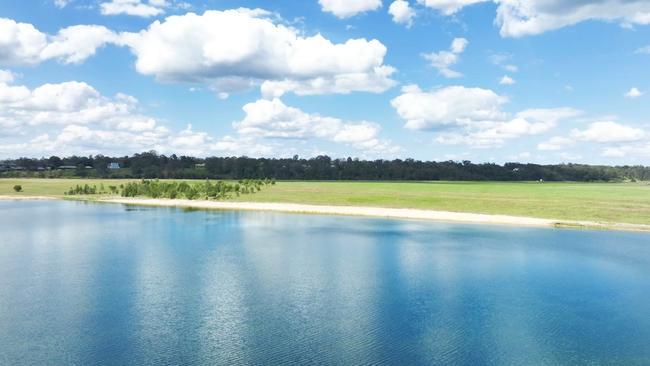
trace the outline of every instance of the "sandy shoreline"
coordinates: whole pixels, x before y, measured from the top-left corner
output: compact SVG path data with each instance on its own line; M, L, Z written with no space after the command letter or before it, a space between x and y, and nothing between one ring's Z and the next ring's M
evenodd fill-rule
M218 210L237 210L313 214L360 216L380 218L425 220L431 221L476 224L506 225L536 227L555 227L635 231L650 231L650 225L615 223L603 223L587 221L558 220L504 215L491 215L485 214L413 209L352 206L338 206L278 203L231 202L217 201L153 199L125 198L100 199L99 202L149 206L192 208Z
M516 226L556 228L576 228L610 230L639 231L650 232L650 225L618 223L605 223L589 221L560 220L504 215L498 215L415 209L353 206L339 206L281 203L271 203L239 202L171 199L121 198L102 198L89 200L95 202L146 206L167 207L192 208L212 210L229 210L262 211L308 214L338 215L398 219L407 219L474 224L509 225ZM47 200L64 199L60 197L36 196L0 196L0 200Z
M59 199L55 197L43 196L18 196L0 195L0 200L52 200Z

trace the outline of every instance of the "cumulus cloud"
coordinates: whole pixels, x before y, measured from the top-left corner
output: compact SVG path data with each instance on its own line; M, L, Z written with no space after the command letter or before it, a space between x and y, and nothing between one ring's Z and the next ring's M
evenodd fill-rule
M449 68L460 60L460 54L462 54L466 48L469 42L464 38L455 38L452 42L449 50L424 54L423 57L430 62L431 66L437 69L441 75L447 78L456 78L464 76L460 73Z
M65 28L59 31L57 35L50 37L48 43L41 52L40 56L42 60L56 59L64 63L71 64L79 64L95 54L97 49L108 43L113 42L117 39L117 35L103 26L91 25L77 25Z
M569 138L560 136L556 136L542 142L537 145L538 150L549 151L555 151L562 150L574 144L576 140Z
M117 35L103 26L91 25L77 25L61 29L56 35L48 35L41 32L32 25L27 23L19 23L11 19L0 18L0 65L32 65L51 59L55 59L63 63L79 63L91 56L101 47L117 40Z
M507 37L519 37L537 34L590 20L613 21L628 25L637 24L650 24L650 2L643 0L594 0L572 1L542 0L498 0L496 24L500 26L501 35Z
M650 143L645 143L633 144L629 145L617 146L608 146L603 150L601 155L605 157L616 158L622 158L630 156L633 157L643 157L645 158L650 157Z
M312 36L304 36L297 30L279 23L264 10L237 9L221 11L207 11L201 15L190 13L180 16L170 16L164 22L156 21L147 29L137 33L123 34L123 41L137 57L136 70L142 74L155 76L158 80L171 82L208 83L218 92L229 92L248 88L266 81L265 93L277 96L288 91L303 94L346 93L357 91L380 92L392 87L396 82L389 78L395 70L383 63L387 48L378 40L350 39L343 43L334 43L319 34Z
M133 131L141 131L155 129L157 124L154 119L136 113L137 99L120 93L113 98L104 97L95 89L86 83L73 81L56 84L45 84L33 89L22 86L18 86L0 83L0 124L6 131L13 130L27 126L38 126L52 124L64 125L72 123L78 125L86 125L93 124Z
M4 82L0 82L0 154L14 156L28 152L35 155L60 154L122 154L150 150L166 153L188 154L200 156L219 154L256 156L287 155L300 152L294 147L287 147L286 139L292 139L299 145L306 141L336 143L357 149L365 156L375 156L379 154L392 154L400 150L389 141L379 138L380 126L368 121L351 122L304 112L297 108L287 106L279 99L257 101L244 105L245 118L233 124L235 136L215 137L206 132L194 130L191 125L179 132L173 132L154 118L139 112L139 102L135 97L120 93L112 97L105 96L87 83L73 81L55 84L45 84L31 89L22 85L11 85L11 77L5 77Z
M8 70L4 70L0 69L0 84L8 84L13 82L15 78L15 74L12 72Z
M322 11L331 13L339 18L348 18L358 14L379 9L382 5L382 0L319 0Z
M169 1L165 0L148 0L145 4L144 0L113 0L109 1L103 2L100 5L101 13L104 15L118 15L122 14L143 17L150 17L160 15L164 13L166 8L171 5Z
M516 80L511 77L507 75L504 75L500 80L499 84L500 83L502 85L512 85L516 84Z
M388 141L379 139L380 126L372 122L364 121L353 123L336 118L307 113L297 108L285 105L280 99L276 98L271 100L262 99L245 105L243 109L246 115L244 119L232 125L241 136L283 139L324 139L332 142L343 143L369 154L395 152L399 150Z
M280 152L282 147L260 142L249 137L234 138L230 137L216 138L205 132L195 131L191 127L176 133L159 123L156 119L138 112L138 100L131 96L119 93L113 97L104 96L91 86L82 82L73 81L56 84L45 84L29 90L26 86L6 84L11 81L5 77L5 82L0 82L0 156L15 156L21 155L40 156L51 154L127 154L149 150L154 150L164 153L188 154L200 156L220 154L259 156Z
M102 26L90 25L78 25L62 29L55 35L48 35L39 31L33 25L0 18L0 65L31 65L52 59L65 63L81 63L107 43L128 47L136 57L136 70L145 75L151 75L161 82L203 83L220 95L261 86L265 96L278 96L290 92L302 95L358 92L383 92L397 83L391 78L395 71L393 67L383 64L387 49L379 40L350 39L342 43L334 43L321 35L305 36L299 31L283 24L278 18L262 9L237 9L221 11L208 11L201 15L190 13L153 22L147 29L137 33L115 33Z
M572 1L550 0L493 0L497 5L497 12L495 22L500 29L500 34L504 37L520 37L539 34L552 30L591 20L615 22L625 26L650 24L650 2L643 0L588 0ZM491 1L489 0L418 0L419 3L427 7L435 9L446 15L453 15L466 6Z
M104 96L91 86L83 82L72 81L56 84L45 84L31 89L25 86L0 83L0 137L1 143L0 153L11 155L28 153L35 155L54 153L116 153L135 152L153 148L166 143L173 137L168 129L159 125L155 119L138 113L138 101L134 97L122 94L111 97ZM23 142L14 142L16 136L23 140L27 137L36 136Z
M418 0L418 3L430 8L435 9L439 11L445 15L452 15L456 13L466 6L479 3L485 2L490 0Z
M501 110L501 105L507 103L508 99L488 89L476 88L468 88L461 86L453 86L437 89L429 92L423 91L416 85L403 87L402 94L392 100L391 104L401 118L406 121L406 128L416 130L431 130L450 125L461 125L469 121L486 120L501 120L506 116Z
M391 3L388 11L392 18L393 22L406 25L408 27L412 26L413 19L416 14L415 10L411 7L408 1L402 0L396 0Z
M607 143L628 142L639 141L646 137L646 133L641 129L624 125L611 121L603 121L599 122L595 122L590 124L588 128L583 130L575 129L571 130L571 137L584 141L603 143Z
M512 115L503 111L502 106L508 102L507 98L488 89L453 86L441 88L428 92L422 91L418 86L408 86L403 89L402 94L391 101L399 116L406 121L405 127L414 130L435 130L439 132L436 142L447 144L464 144L476 147L491 147L500 146L507 140L526 135L537 135L550 130L561 120L579 115L579 111L569 108L543 109L528 109Z
M624 94L625 97L633 99L636 98L640 97L645 94L638 89L639 88L634 87Z

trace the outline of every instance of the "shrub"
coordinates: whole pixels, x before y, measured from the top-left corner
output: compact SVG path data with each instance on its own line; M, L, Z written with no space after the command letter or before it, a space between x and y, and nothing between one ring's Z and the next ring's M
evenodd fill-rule
M22 190L22 186L20 185L14 185L13 188L14 191L17 192L21 192Z

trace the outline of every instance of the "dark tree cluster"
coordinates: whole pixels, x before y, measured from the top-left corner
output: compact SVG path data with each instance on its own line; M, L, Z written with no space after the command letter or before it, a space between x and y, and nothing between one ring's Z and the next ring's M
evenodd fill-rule
M279 180L434 180L479 181L531 181L535 180L558 181L650 181L650 166L609 166L574 164L560 164L548 165L513 163L500 164L488 163L475 164L468 161L423 161L411 159L380 160L338 159L322 156L307 159L296 157L288 158L210 157L204 158L170 155L161 155L151 151L124 157L110 157L101 155L84 157L79 156L33 159L23 158L0 162L0 177L50 177L55 178L76 177L150 179L256 179L273 178Z

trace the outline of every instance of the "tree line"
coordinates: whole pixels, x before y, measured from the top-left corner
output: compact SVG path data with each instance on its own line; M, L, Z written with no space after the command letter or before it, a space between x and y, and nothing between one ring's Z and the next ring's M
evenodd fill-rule
M650 181L650 166L615 166L572 164L559 164L545 165L525 163L507 163L502 165L491 163L473 163L469 161L423 161L411 159L378 160L334 159L327 156L319 156L307 159L296 156L289 158L211 157L201 158L186 156L162 155L152 151L129 156L111 157L102 155L90 156L51 157L38 159L22 158L0 162L0 177L74 177L152 179L224 179L228 180L273 178L279 180L449 180L484 181L529 181L533 180L560 181ZM109 169L110 163L119 163L119 169Z
M123 197L141 197L175 199L185 198L191 200L197 199L216 200L230 199L234 196L238 197L243 194L252 194L261 191L263 187L276 184L273 179L247 179L236 182L230 182L218 181L214 182L207 180L201 183L193 182L165 182L157 180L144 180L137 182L130 182L117 186L109 185L107 190L103 183L99 186L86 184L73 186L63 194L67 195L77 195L118 194Z

